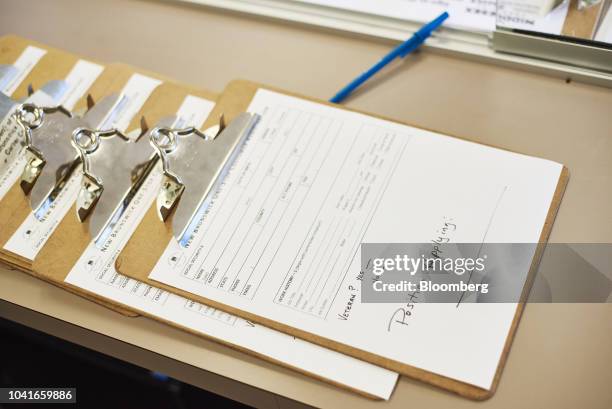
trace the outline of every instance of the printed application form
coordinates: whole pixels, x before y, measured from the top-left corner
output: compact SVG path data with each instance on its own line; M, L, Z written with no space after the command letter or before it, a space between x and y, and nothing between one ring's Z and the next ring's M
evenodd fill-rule
M389 399L399 375L393 372L339 353L244 320L216 309L178 296L121 275L114 268L116 259L149 208L155 201L162 178L161 168L151 172L101 250L92 241L70 272L65 281L148 314L174 323L185 328L270 358L275 361L379 398ZM214 106L213 102L193 96L187 96L177 114L182 122L176 127L200 126Z
M172 240L151 274L150 278L228 306L397 362L455 379L489 390L516 310L516 304L419 304L412 312L409 325L394 325L394 317L404 306L396 304L360 304L360 243L429 243L446 220L451 218L456 226L452 240L457 243L538 243L562 169L561 164L504 151L261 89L252 100L248 111L261 114L261 119L218 190L214 191L195 233L185 248Z
M521 0L506 1L488 0L292 0L299 3L310 3L338 9L424 23L430 21L437 16L446 11L450 16L443 26L463 30L490 33L496 30L496 23L499 25L554 34L560 34L568 9L569 1L565 1L553 10L542 15L533 12L533 2Z
M310 3L345 10L424 23L430 21L445 11L449 13L449 17L444 26L465 30L489 32L495 31L496 0L292 0L299 3Z

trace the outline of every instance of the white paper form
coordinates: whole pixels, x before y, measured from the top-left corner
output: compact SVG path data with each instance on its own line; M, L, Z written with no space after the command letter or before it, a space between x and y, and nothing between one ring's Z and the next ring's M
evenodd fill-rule
M28 259L33 260L69 210L76 199L80 188L80 182L82 178L82 172L79 168L69 179L64 187L45 213L41 220L37 219L32 212L6 243L4 247L5 249ZM160 81L140 74L133 74L121 91L121 97L105 119L100 129L108 129L115 127L124 132L131 120L136 115L155 88L161 83Z
M32 46L27 46L13 65L18 69L17 75L0 91L9 96L13 94L18 87L38 62L47 52L46 50Z
M249 322L215 309L183 298L121 275L114 268L115 260L155 199L161 180L161 173L159 169L146 180L114 231L101 250L91 243L65 280L72 284L146 313L172 322L199 333L259 354L300 370L383 399L388 399L396 383L397 374L355 359ZM178 112L182 126L201 125L213 106L212 102L189 95Z
M612 7L609 8L599 27L595 36L595 41L606 42L612 44Z
M505 12L503 21L498 20L498 24L519 28L555 34L560 34L567 12L569 1L565 2L550 12L543 15L527 14L529 1L513 0L504 1L488 0L293 0L300 2L312 3L329 7L387 17L396 18L423 23L429 22L446 10L450 16L443 26L463 30L490 33L496 29L496 16L500 10ZM507 13L511 5L515 11Z
M359 244L363 243L429 243L448 217L457 227L452 240L457 243L538 243L561 171L562 165L456 139L260 89L247 109L263 116L208 208L187 249L172 241L149 276L153 279L224 304L387 358L481 387L489 390L517 305L511 304L420 304L412 314L410 325L393 325L395 314L405 306L394 304L360 304L360 273Z
M66 77L65 81L68 83L69 87L61 102L62 105L69 110L73 110L76 104L84 95L103 71L104 67L101 65L84 60L78 60L70 72Z
M429 22L445 11L449 12L449 17L443 26L471 31L490 32L495 31L496 0L293 0L299 2L310 3L345 10L423 23Z
M565 0L552 9L553 1L547 4L541 1L519 0L500 0L498 4L497 13L497 25L503 27L526 30L557 35L561 34L569 8L570 0ZM547 7L551 7L550 11Z

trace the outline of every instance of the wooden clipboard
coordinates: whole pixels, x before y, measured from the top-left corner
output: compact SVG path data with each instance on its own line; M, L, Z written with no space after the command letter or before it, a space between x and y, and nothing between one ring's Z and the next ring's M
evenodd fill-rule
M89 243L90 237L87 228L88 224L82 224L77 221L74 205L69 210L32 263L16 255L12 255L12 260L8 259L6 252L1 253L1 258L20 269L26 270L35 276L90 299L101 301L113 309L121 311L131 316L141 315L136 310L70 284L63 282L70 270ZM164 116L172 115L179 107L185 96L190 95L198 96L210 100L216 100L216 94L207 91L197 90L177 83L165 82L157 87L132 121L128 129L135 129L139 127L141 117L145 117L148 124L154 124ZM115 82L108 92L120 90L123 85L134 72L143 72L124 65L120 65L122 74L115 78ZM21 201L20 210L26 214L30 212L29 205L21 192L17 190ZM14 262L15 258L20 259L20 265Z
M21 82L12 96L16 100L27 97L29 84L36 90L50 80L65 78L75 64L80 58L73 54L49 47L43 44L13 35L0 37L0 64L12 64L28 46L34 46L46 50L45 54ZM10 237L9 231L16 228L12 222L18 220L23 221L27 215L23 210L29 210L29 204L22 195L15 195L20 192L14 186L0 202L0 261L9 266L32 275L36 275L31 271L31 262L10 252L4 251L3 246ZM126 69L123 65L108 65L87 92L95 98L100 98L106 94L108 87L118 80ZM127 316L138 316L134 312L111 304L99 297L89 294L84 294L81 290L66 288L65 285L38 277L57 286L88 299L112 310ZM83 97L74 108L76 112L86 107L86 101ZM11 227L5 227L7 223L11 223Z
M9 190L6 194L0 201L0 258L15 265L22 266L28 269L31 265L31 261L7 251L3 248L7 242L31 212L29 200L23 193L17 182ZM111 64L105 70L97 79L87 94L91 96L95 101L101 100L104 96L119 92L133 74L140 71L123 64ZM147 104L145 104L138 114L133 118L127 131L139 128L139 124L140 117L144 115ZM84 97L82 103L86 104Z
M380 398L363 391L330 380L326 378L253 351L253 350L202 333L176 323L100 296L92 292L64 282L70 271L91 241L90 235L86 224L79 223L75 217L76 209L74 204L40 251L31 266L34 275L44 280L76 293L93 299L100 298L112 308L129 311L134 314L144 316L198 336L209 339L239 351L290 369L310 377L358 394L370 399L380 400ZM160 119L175 112L186 95L198 96L206 99L216 101L219 96L209 92L196 90L174 83L165 82L156 89L142 110L148 124L153 125Z
M173 237L171 223L160 223L154 203L146 214L139 226L116 261L116 268L120 273L192 300L206 304L252 321L363 360L453 392L470 399L483 400L492 396L496 389L514 337L524 307L521 303L517 308L496 372L491 389L487 390L459 381L442 376L408 365L383 358L368 351L360 350L280 323L173 287L148 278L149 274ZM224 114L228 122L241 113L245 112L250 102L259 88L263 88L337 107L330 103L280 90L243 80L237 80L230 83L219 97L216 105L205 124L205 128L215 125L220 115ZM569 171L564 166L545 223L526 283L523 290L526 294L529 290L547 240L569 178ZM211 156L206 159L222 162L225 155L219 155L217 159ZM47 256L40 260L42 268L43 259L47 264L53 261ZM53 251L60 252L59 246ZM380 119L390 119L375 115ZM56 257L55 262L61 261Z
M139 316L133 311L110 303L102 297L86 293L75 287L68 287L62 282L50 280L32 271L32 264L30 260L5 250L4 246L31 211L29 201L23 194L16 183L0 201L0 261L8 265L88 299L127 316ZM17 97L27 97L27 86L31 84L36 89L51 80L65 78L80 57L63 51L51 48L45 45L12 35L0 38L0 64L12 64L27 46L33 46L47 50L46 54L39 61L21 83L13 95ZM125 64L108 64L87 92L95 102L114 92L119 92L133 74L138 73L162 80L159 75L141 70L135 69ZM128 130L135 129L140 126L139 119L146 111L147 107L158 109L156 104L145 104L129 126ZM82 97L75 107L75 113L86 108L86 98Z
M13 99L17 100L27 97L27 86L32 85L35 90L52 80L65 78L80 57L60 50L50 48L40 43L12 35L0 37L0 64L13 64L25 48L32 46L47 50L47 52L24 79L13 94ZM4 252L3 247L14 231L28 215L23 213L18 209L26 209L21 204L19 199L24 199L22 195L15 198L17 189L15 185L0 201L0 255ZM106 67L86 93L97 101L115 90L120 89L134 72L133 68L123 64L111 64ZM79 112L86 108L87 103L85 96L77 102L74 111ZM15 262L20 263L20 257ZM19 206L13 208L14 204Z

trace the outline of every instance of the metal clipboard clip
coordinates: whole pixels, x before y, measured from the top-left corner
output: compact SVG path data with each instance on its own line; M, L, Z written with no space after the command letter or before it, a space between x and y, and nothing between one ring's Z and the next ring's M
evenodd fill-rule
M132 170L126 168L126 159L137 152L138 141L132 141L120 132L114 129L109 131L95 131L84 128L79 128L72 133L72 144L79 155L83 172L83 176L77 200L77 217L80 222L85 222L99 203L99 210L106 209L109 200L101 200L104 191L104 199L117 195L123 180L131 178Z
M4 94L0 92L0 141L5 157L0 166L0 174L4 175L11 167L15 166L15 161L21 156L25 156L28 154L24 150L27 140L27 131L18 120L17 115L18 111L21 106L20 102L16 101ZM46 83L41 89L34 91L30 85L28 88L28 96L23 103L26 104L34 104L40 106L54 106L58 103L69 88L68 84L64 81L59 80Z
M45 145L45 142L51 141L55 142L59 135L63 134L72 116L70 112L61 106L51 107L41 107L31 103L24 103L17 109L15 113L18 124L21 126L25 139L25 149L23 154L26 156L26 163L21 177L20 184L22 191L27 195L31 193L33 187L38 180L47 164L48 158L56 158L52 155L45 155L40 148ZM42 133L46 134L43 136L39 135ZM62 150L58 150L60 154Z
M64 80L54 80L48 82L38 90L34 91L31 85L28 88L28 96L22 103L31 103L39 105L44 105L53 106L57 105L70 86ZM20 102L14 100L9 96L1 92L0 93L0 121L8 119L20 105ZM4 82L8 78L5 76L11 74L1 70L6 67L15 68L11 66L0 66L0 84Z
M16 112L18 121L24 130L26 143L25 151L26 161L20 183L22 189L25 194L30 196L30 202L36 218L41 219L63 189L70 177L77 168L80 160L71 144L71 136L74 131L81 128L92 129L98 129L105 121L119 99L119 95L113 95L103 99L100 103L96 104L81 117L73 115L62 107L42 108L34 104L22 104Z
M136 138L130 139L117 132L113 134L92 134L90 130L83 129L77 130L73 135L72 142L80 156L83 170L83 177L77 200L77 218L82 223L89 220L89 231L97 247L102 247L138 191L159 160L158 156L148 141L148 137L159 127L148 130L143 125L143 129ZM165 129L176 123L177 117L168 117L161 120L157 126Z
M216 190L217 183L221 183L260 117L256 114L242 113L226 125L222 115L219 124L202 133L189 129L182 132L159 129L156 133L151 133L151 143L155 148L162 160L163 177L156 203L157 212L161 221L166 222L172 214L172 223L173 235L183 246L191 235L193 227L208 205L207 198L209 190L209 185L201 180L202 175L208 164L205 158L205 144L200 143L202 139L229 138L239 141L214 179L213 190Z

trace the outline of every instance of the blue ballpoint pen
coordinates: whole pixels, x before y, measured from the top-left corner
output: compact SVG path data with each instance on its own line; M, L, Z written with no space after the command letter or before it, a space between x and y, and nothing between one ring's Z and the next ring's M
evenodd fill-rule
M435 30L450 16L445 12L435 19L422 27L409 39L395 48L388 54L381 59L378 63L366 71L338 92L335 96L330 99L330 102L337 103L341 102L357 88L375 74L397 57L404 57L419 47L431 34Z

